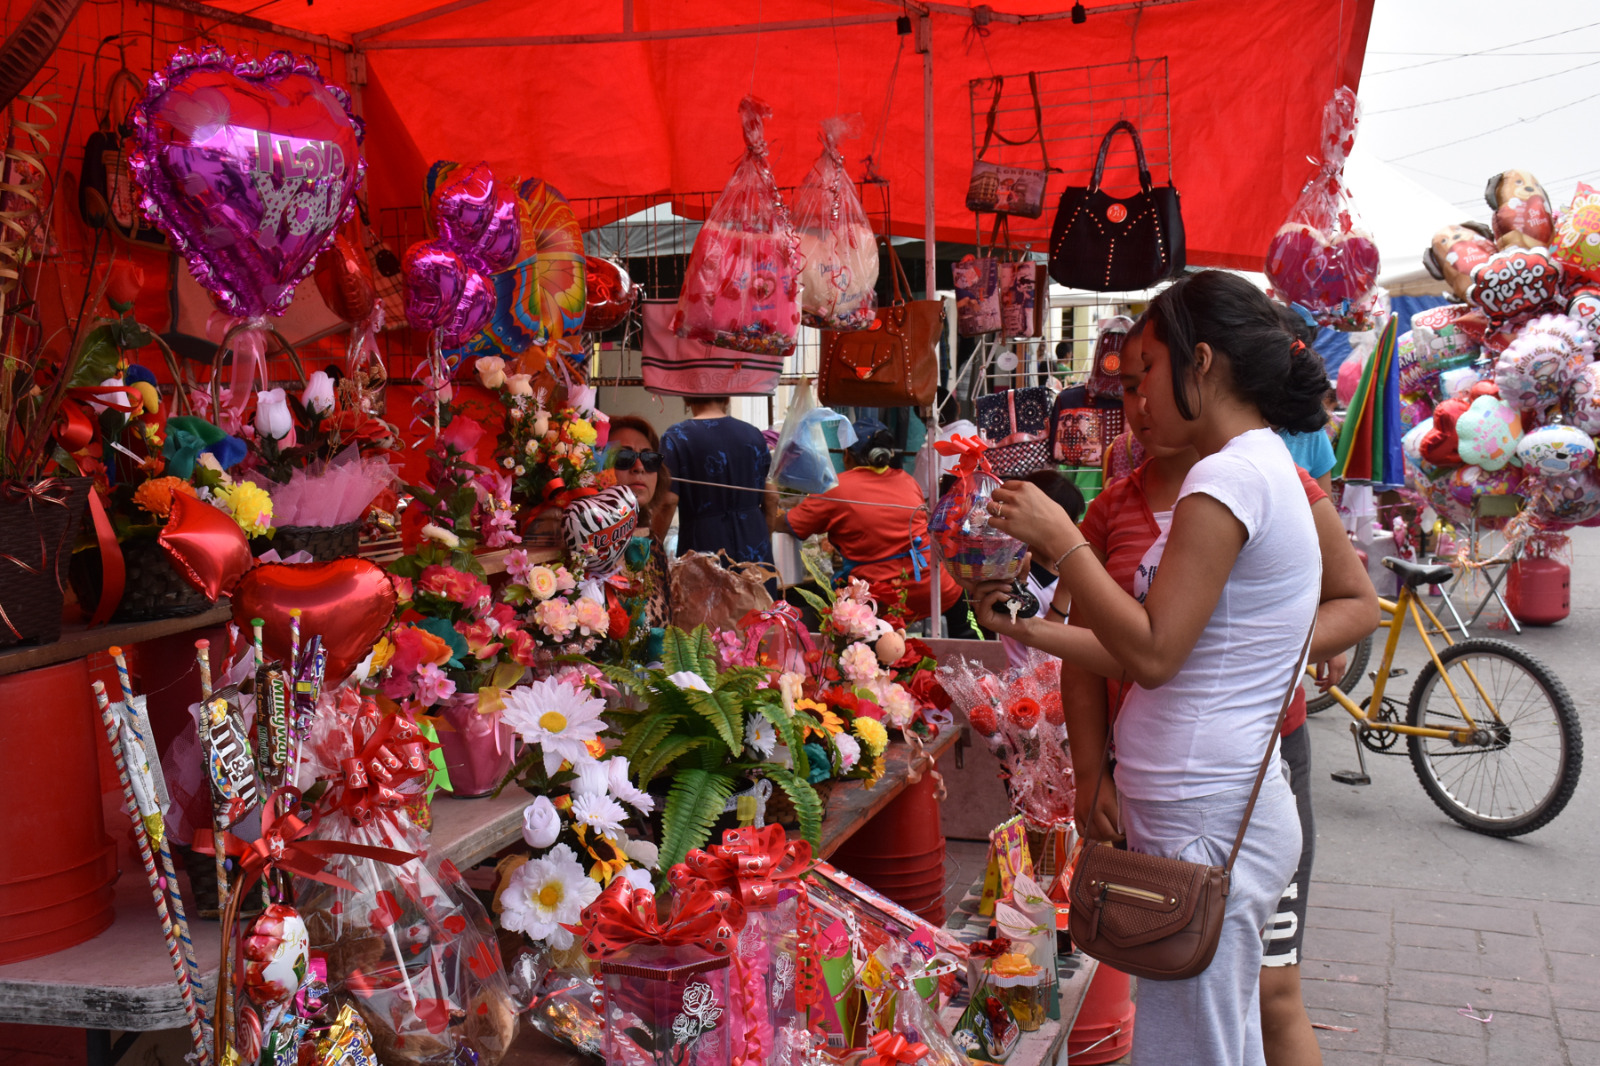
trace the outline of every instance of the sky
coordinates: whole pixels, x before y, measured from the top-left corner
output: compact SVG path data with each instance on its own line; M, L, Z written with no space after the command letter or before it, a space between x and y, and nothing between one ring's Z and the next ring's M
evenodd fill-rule
M1566 205L1580 179L1600 187L1600 4L1592 0L1376 0L1359 94L1364 112L1357 136L1363 148L1462 210L1461 220L1489 218L1482 192L1489 177L1509 168L1531 171L1544 185L1556 207Z

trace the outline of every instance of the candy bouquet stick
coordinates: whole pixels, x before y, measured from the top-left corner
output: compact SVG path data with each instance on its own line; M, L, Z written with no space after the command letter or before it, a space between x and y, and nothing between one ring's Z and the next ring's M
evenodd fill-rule
M205 738L209 711L206 705L212 697L213 688L209 654L209 640L200 639L195 642L197 664L199 669L202 699L199 725L202 751L206 750ZM229 886L226 864L226 852L222 845L224 828L223 812L213 803L213 830L216 844L215 861L218 906L219 914L226 908Z
M192 943L187 956L179 941L189 944L189 934L179 898L177 926L168 905L168 890L175 898L178 894L163 831L159 837L166 860L166 873L158 872L151 846L151 827L144 818L125 761L120 737L119 714L111 705L103 683L96 679L92 686L123 791L124 800L131 812L134 834L178 983L182 1002L191 1033L194 1066L209 1066L208 1040L203 1013L195 997L194 981L197 976L197 967L192 956ZM153 828L159 831L161 825L157 811Z

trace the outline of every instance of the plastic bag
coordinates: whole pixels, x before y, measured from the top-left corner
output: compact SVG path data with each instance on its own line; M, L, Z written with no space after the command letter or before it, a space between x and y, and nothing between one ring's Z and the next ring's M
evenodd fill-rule
M762 123L772 115L769 105L747 95L738 106L747 150L701 229L691 255L672 328L678 336L725 348L753 353L786 356L795 345L799 320L799 244L768 165Z
M802 262L800 278L802 321L810 327L840 331L854 331L871 327L876 313L875 287L879 272L877 240L835 142L859 135L859 115L828 118L821 124L823 149L796 194L794 214Z
M1342 86L1335 91L1324 111L1321 163L1268 247L1265 271L1278 297L1309 310L1319 323L1340 330L1372 329L1372 294L1379 273L1380 257L1373 237L1362 227L1343 178L1344 164L1353 143L1361 109L1353 91Z
M764 611L773 604L764 582L777 578L776 570L768 564L753 562L731 562L725 552L714 555L691 551L679 556L671 568L671 596L674 607L674 625L688 632L702 623L713 629L732 629L748 611Z
M809 380L797 390L785 417L778 443L773 452L772 481L781 489L812 494L825 492L837 486L838 480L823 428L829 422L839 422L837 433L841 446L847 448L857 440L853 428L845 417L816 403Z

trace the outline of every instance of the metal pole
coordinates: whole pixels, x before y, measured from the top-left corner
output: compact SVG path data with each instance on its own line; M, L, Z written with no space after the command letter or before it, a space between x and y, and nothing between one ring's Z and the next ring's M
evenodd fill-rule
M915 44L923 59L924 129L924 191L925 299L937 299L935 175L935 140L931 27L931 17L925 12L916 17ZM926 496L931 505L938 500L940 461L931 444L938 439L939 411L936 395L926 427L930 464L924 475ZM929 633L934 639L944 636L942 612L942 562L938 562L937 571L931 575Z

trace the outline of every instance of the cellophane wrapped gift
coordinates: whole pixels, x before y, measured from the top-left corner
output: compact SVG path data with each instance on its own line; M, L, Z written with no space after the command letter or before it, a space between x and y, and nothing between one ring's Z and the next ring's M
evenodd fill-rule
M547 1036L576 1049L597 1056L603 1053L604 1020L601 1011L603 1003L595 973L595 964L578 948L557 952L545 941L534 948L522 950L508 965L508 977L513 995L535 1029Z
M799 291L800 247L768 163L762 123L772 115L769 105L752 97L745 97L738 106L747 150L698 234L689 262L672 328L678 336L723 348L768 355L786 356L794 346L800 321Z
M1381 264L1377 245L1369 232L1364 229L1343 178L1344 166L1354 140L1360 109L1354 92L1342 86L1335 90L1324 111L1320 163L1268 247L1265 271L1277 297L1309 310L1320 324L1343 330L1374 330L1380 302L1373 297Z
M994 474L984 456L985 446L982 441L958 437L935 444L940 454L956 454L960 456L957 482L938 501L929 519L929 528L940 551L944 565L958 580L969 582L1015 579L1020 573L1027 548L1021 541L989 525L988 505L993 493L1003 483Z
M352 885L352 890L309 880L297 883L298 907L310 934L311 948L327 957L329 988L361 1013L383 1066L458 1066L463 1060L486 1066L498 1064L516 1035L517 1009L504 974L496 937L484 908L450 860L430 854L429 832L415 826L404 809L409 796L429 772L426 750L413 725L401 716L380 714L370 700L355 702L336 696L322 708L307 751L316 774L329 782L327 805L332 810L317 823L316 838L392 848L419 856L398 866L342 853L327 857L328 871Z
M794 214L802 261L800 278L802 319L807 326L838 331L856 331L872 326L876 308L875 288L879 270L877 240L835 143L858 135L859 116L836 116L821 123L823 149L796 193Z

